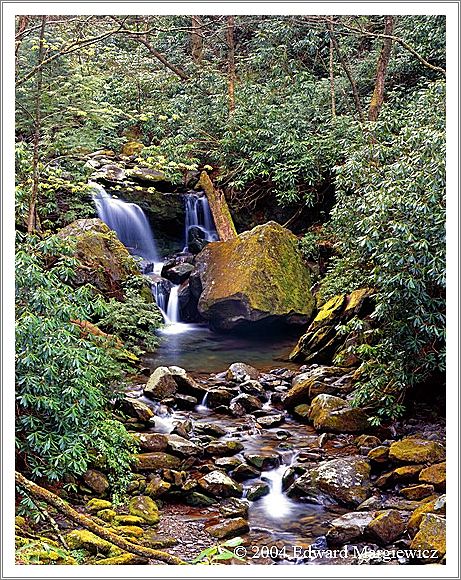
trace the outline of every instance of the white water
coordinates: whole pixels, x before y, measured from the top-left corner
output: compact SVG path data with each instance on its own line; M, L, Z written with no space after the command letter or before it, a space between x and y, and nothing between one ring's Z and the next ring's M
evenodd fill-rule
M208 242L220 240L217 234L208 201L205 195L200 195L193 193L185 196L186 213L185 226L185 249L187 249L188 237L189 229L192 227L198 227L203 231L205 239Z
M296 506L295 502L286 496L282 488L282 484L283 476L287 470L292 464L294 460L294 455L288 464L281 464L278 468L261 472L261 479L267 481L270 487L270 493L262 497L260 501L267 516L273 519L285 519L292 513Z
M141 257L145 260L154 263L159 261L156 245L153 233L147 218L142 209L137 205L133 203L129 203L108 194L102 186L96 183L92 182L93 192L93 197L99 218L115 231L120 241L134 254Z
M174 324L179 322L179 301L178 297L179 285L172 287L170 291L168 302L167 313L167 317L170 323Z
M196 406L195 410L200 413L205 413L209 411L210 410L208 406L207 407L207 402L209 394L209 392L207 391L204 396L201 402L198 406Z

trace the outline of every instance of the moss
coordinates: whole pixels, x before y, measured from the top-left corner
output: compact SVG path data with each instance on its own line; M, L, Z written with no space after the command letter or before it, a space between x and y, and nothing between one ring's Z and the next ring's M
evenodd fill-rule
M112 504L110 501L96 498L93 498L87 503L86 508L90 513L95 513L99 511L112 508Z
M314 319L311 325L310 330L312 330L317 327L333 320L338 317L342 310L345 301L346 295L338 295L333 297L324 304L319 311L317 315Z
M424 483L432 484L438 488L444 488L446 483L446 462L442 462L433 465L422 470L419 476L419 480Z
M45 537L41 537L35 540L19 536L15 536L16 558L16 563L21 564L56 565L76 565L77 561L68 551L64 549L56 542Z
M392 444L389 451L389 457L392 459L409 463L434 463L443 459L446 453L440 444L433 441L422 439L418 437L408 437Z
M116 516L116 512L114 510L110 509L104 509L97 512L97 517L98 517L104 521L109 522L111 522L114 518Z
M125 565L145 563L147 562L147 560L136 555L127 553L124 553L117 556L103 559L95 561L93 564L98 565Z
M142 536L144 532L142 528L138 526L132 525L121 525L113 529L114 532L120 535L138 538Z
M411 549L425 551L435 551L440 559L446 552L446 524L445 519L437 515L431 514L426 514L423 518L418 532L411 543ZM434 562L434 558L429 558L433 560Z
M150 497L146 496L138 496L131 499L129 503L129 510L131 515L137 516L142 518L147 523L153 525L157 524L160 518L158 508L156 503Z
M123 145L121 151L122 155L130 156L139 153L144 147L144 146L141 142L137 141L129 141Z
M89 531L81 529L82 530L74 530L68 534L65 539L70 549L84 549L91 553L100 553L109 554L116 548L109 542L97 536Z
M122 514L114 517L114 519L113 523L116 525L128 525L128 526L132 525L141 524L145 523L143 518L138 516L130 515L126 514Z

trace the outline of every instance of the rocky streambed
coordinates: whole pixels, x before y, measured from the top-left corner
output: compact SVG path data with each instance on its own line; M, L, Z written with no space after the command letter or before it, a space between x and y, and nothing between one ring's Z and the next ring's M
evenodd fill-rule
M243 538L243 559L230 562L244 564L406 564L443 562L445 551L445 476L444 423L431 409L419 408L416 417L390 428L369 429L363 410L351 408L348 399L354 377L348 368L311 365L295 370L281 367L264 373L242 363L234 363L224 372L195 378L179 367L159 367L129 388L119 412L140 446L130 492L132 500L120 510L107 506L96 516L106 518L111 526L124 525L137 541L170 537L168 552L190 561L202 549L237 536ZM102 498L107 492L103 474L93 471L93 478L86 477L87 490Z

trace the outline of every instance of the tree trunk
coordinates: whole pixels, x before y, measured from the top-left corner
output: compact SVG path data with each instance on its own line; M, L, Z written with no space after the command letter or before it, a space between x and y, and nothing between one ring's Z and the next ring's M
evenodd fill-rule
M230 115L235 111L235 79L236 75L235 60L235 54L234 33L235 21L234 16L227 16L227 20L226 37L228 49L228 86L229 108Z
M39 161L40 156L39 152L41 124L41 97L43 82L43 69L41 66L44 59L45 48L44 41L45 31L47 16L42 16L39 40L38 66L40 67L37 73L34 115L33 157L32 168L32 187L29 204L28 227L28 232L31 233L40 228L39 225L37 211L37 203L39 183Z
M392 50L392 44L393 42L391 38L384 38L383 45L378 59L376 77L374 90L369 109L368 116L368 120L372 121L376 121L379 115L384 99L384 87L386 74ZM385 18L384 35L393 35L395 20L393 16L386 16Z
M334 68L333 70L334 58L334 46L332 38L332 25L330 22L329 26L330 36L329 59L329 65L330 87L331 101L331 105L332 119L336 118L336 106L335 89Z
M191 16L192 27L191 38L191 52L193 60L196 64L200 65L202 61L203 57L203 45L202 22L200 16Z
M21 473L15 471L15 478L16 484L36 499L40 501L43 501L52 506L77 524L90 531L99 537L111 543L125 551L134 554L170 564L186 564L182 560L165 552L153 549L139 544L135 544L111 532L96 523L90 518L78 512L62 499L53 493L47 490L24 477Z
M15 56L18 57L19 49L21 45L22 41L23 32L24 32L28 24L29 20L29 16L19 16L18 19L18 24L16 33Z
M228 205L223 193L214 187L207 173L204 170L201 174L197 187L203 189L207 197L212 215L214 220L217 232L221 241L226 241L235 238L237 234L230 212Z
M356 108L360 121L363 122L364 118L359 96L356 84L351 71L346 60L342 54L338 41L333 31L333 26L330 26L329 35L339 59L343 69L347 76L350 83Z

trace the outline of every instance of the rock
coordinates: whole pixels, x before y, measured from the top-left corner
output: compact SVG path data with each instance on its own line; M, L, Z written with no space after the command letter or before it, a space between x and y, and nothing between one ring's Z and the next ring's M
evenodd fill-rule
M266 471L268 470L277 468L280 464L280 459L279 455L275 454L261 454L245 453L244 456L247 462L262 471Z
M241 460L235 457L223 457L216 459L214 462L215 466L218 467L222 468L227 471L231 471L237 467L242 463Z
M106 164L99 168L97 172L92 175L93 179L99 179L103 181L111 183L114 182L123 182L126 178L126 174L123 168L117 165L110 163L111 164Z
M231 474L234 479L238 481L243 481L257 477L260 475L260 471L254 467L242 463L234 469Z
M99 537L87 530L74 530L65 536L66 542L68 546L71 550L78 549L84 549L93 554L99 553L108 554L114 550L115 546L107 541Z
M434 486L427 484L420 484L422 485L417 485L401 489L400 492L402 496L409 500L418 500L426 498L434 493Z
M381 446L381 441L378 437L371 435L362 434L355 438L354 443L357 447L367 447L374 448L380 446Z
M178 469L181 465L181 459L178 458L170 454L162 452L152 452L135 455L136 461L136 466L138 470L145 471L160 469Z
M198 480L198 484L205 492L215 497L220 497L224 498L233 497L240 497L242 494L242 486L234 481L224 473L215 469Z
M203 423L195 422L195 431L201 433L208 434L214 437L221 437L227 434L226 429L217 424L211 423Z
M276 414L272 415L268 415L261 417L257 417L257 422L261 427L269 429L277 426L284 422L284 418L283 415L279 414Z
M141 517L127 514L123 514L114 516L114 524L118 526L119 525L124 525L133 526L145 524L145 520Z
M246 498L250 501L255 501L266 495L270 494L270 486L265 482L256 482L251 485L246 491Z
M216 504L216 500L199 492L193 491L188 494L184 500L187 505L195 506L200 507L205 507Z
M194 265L187 263L181 263L167 270L164 276L174 284L177 285L181 284L189 277L191 273L194 269Z
M157 451L166 451L168 443L168 438L166 435L159 433L132 433L133 436L139 444L139 445L142 450L154 452Z
M162 496L164 493L168 492L171 487L171 484L163 480L159 477L153 477L147 484L143 494L155 499Z
M435 562L437 558L442 558L446 552L446 522L444 518L434 514L426 514L423 518L418 532L413 539L410 548L422 552L427 550L428 558L423 555L420 559L424 561ZM436 551L436 557L433 558L432 551Z
M249 503L246 499L229 498L220 504L220 512L223 517L228 518L238 517L242 517L246 519L248 515Z
M199 402L197 398L189 395L180 394L176 394L174 398L176 406L180 409L184 409L193 410L197 406Z
M101 510L110 509L112 508L112 503L110 502L111 501L94 498L93 498L87 503L86 507L87 511L91 513L95 513Z
M139 538L144 535L144 530L138 526L132 525L121 525L116 528L116 530L118 534L123 536L127 536L130 538Z
M310 410L311 408L309 404L298 404L293 410L293 414L299 419L303 421L308 421L310 417Z
M189 375L185 370L180 367L174 366L169 366L169 370L173 377L177 385L180 392L185 394L190 395L197 397L201 400L207 391L203 386L202 386Z
M212 442L205 446L204 450L207 455L214 456L219 456L234 455L238 453L244 449L244 446L238 441L218 441Z
M414 535L419 528L422 520L425 515L429 513L440 515L445 515L446 511L446 496L442 494L442 496L418 506L413 512L409 520L408 524L408 528L410 532Z
M312 421L316 429L339 433L353 433L365 430L369 425L367 416L360 408L351 408L344 399L330 395L323 394L318 396L312 401L309 414L309 417Z
M108 479L105 474L97 470L93 469L88 469L83 475L83 479L86 485L94 492L102 496L109 488L109 483Z
M163 172L143 167L137 166L135 168L126 170L126 174L132 179L139 182L150 185L168 184L170 180L168 180Z
M231 401L235 394L235 392L231 390L222 388L218 388L209 391L207 402L208 406L213 409L217 408L219 406L224 406L228 407Z
M187 232L187 247L188 251L195 255L199 253L209 243L206 238L206 234L204 230L200 227L196 226L190 226Z
M123 143L122 149L121 151L122 155L129 156L135 155L139 153L144 147L144 146L141 142L137 141L129 141L124 144Z
M322 306L307 331L300 339L290 355L289 359L298 362L308 362L312 361L329 363L342 348L349 338L337 333L337 324L346 322L355 315L363 315L368 313L370 298L375 292L367 287L353 292L349 296L343 295L334 296ZM359 335L356 340L364 341Z
M121 406L123 411L127 414L138 419L143 422L148 422L154 415L153 410L146 404L139 400L125 397L122 401Z
M110 509L104 509L97 512L97 517L107 522L111 522L117 514L114 510Z
M231 401L231 405L236 404L240 405L244 408L247 413L251 413L251 412L262 408L262 404L260 400L256 397L245 393L242 393L236 397Z
M122 283L132 276L140 276L138 266L125 247L118 239L115 233L101 220L95 219L80 219L61 229L58 234L63 239L71 238L76 240L76 256L82 267L77 267L74 282L78 285L90 283L108 297L123 296Z
M259 375L259 371L253 367L244 363L238 362L230 365L226 372L226 379L229 381L234 381L238 383L244 383L250 380L254 380L258 379Z
M228 519L215 525L209 526L205 528L207 533L216 538L221 540L223 539L235 537L249 532L249 527L248 523L245 519L241 518L231 518L233 519Z
M390 459L396 460L401 462L410 463L434 463L442 461L445 456L445 451L442 445L438 443L418 437L409 437L393 443L390 447L389 454Z
M331 521L330 523L332 527L329 530L326 537L329 544L337 545L360 539L363 535L368 525L373 519L373 514L368 512L351 512Z
M136 496L130 500L128 505L129 511L131 515L140 517L147 523L151 525L157 524L160 518L158 509L157 505L154 500L147 496Z
M368 525L368 532L375 542L381 545L386 545L392 543L404 533L406 528L406 523L399 511L391 509L382 512L375 517Z
M368 498L370 491L370 484L369 480L370 466L367 461L352 457L329 460L307 471L299 477L287 491L288 496L315 498L322 491L332 502L342 504L348 507L356 507Z
M419 481L423 483L431 484L438 489L444 490L446 485L446 462L442 462L430 466L422 470L419 475Z
M298 324L307 323L313 311L315 301L310 291L311 285L309 270L305 265L298 248L298 240L291 232L274 222L268 222L227 241L208 244L196 258L196 270L193 275L199 278L202 291L199 299L198 310L214 329L228 330L262 321L294 323Z
M386 463L389 457L389 448L385 446L379 446L370 450L367 455L368 459L372 462L379 464Z
M244 393L255 396L263 400L267 400L267 396L264 388L261 383L255 380L249 380L244 382L239 385L241 392Z
M186 457L199 455L201 453L201 449L198 446L184 438L173 434L168 436L168 447L170 451L179 455Z
M392 471L391 475L393 480L397 482L404 482L411 481L417 479L419 474L424 466L422 465L406 465L397 468Z
M144 395L152 399L160 400L176 394L177 389L177 384L169 368L167 367L157 367L149 378L144 390Z

